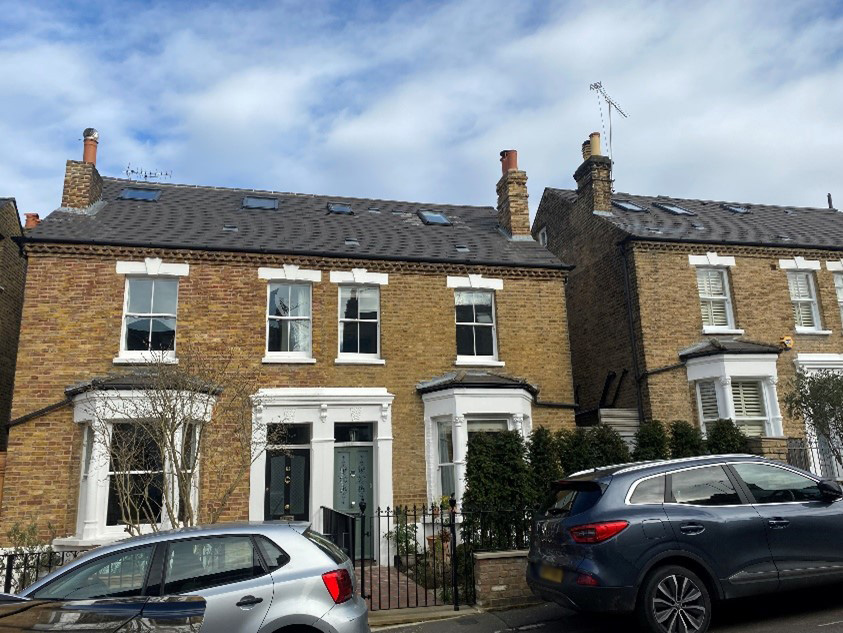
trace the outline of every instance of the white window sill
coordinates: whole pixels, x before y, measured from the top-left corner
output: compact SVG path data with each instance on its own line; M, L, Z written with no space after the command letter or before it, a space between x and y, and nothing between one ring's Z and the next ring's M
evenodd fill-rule
M316 358L294 357L285 357L268 355L263 357L261 362L265 364L316 364Z
M118 356L113 359L113 364L120 365L135 365L160 363L165 364L178 364L179 360L174 356L168 356L161 358L155 358L148 356Z
M335 365L385 365L385 359L380 358L355 356L340 356L335 359Z
M458 357L455 362L455 366L468 366L491 367L505 367L505 362L493 359L484 358L462 357Z
M733 328L714 326L703 326L703 334L718 334L739 335L743 335L746 330Z
M815 335L824 336L831 335L833 332L830 330L820 330L816 329L804 328L797 326L796 329L796 334L803 335Z

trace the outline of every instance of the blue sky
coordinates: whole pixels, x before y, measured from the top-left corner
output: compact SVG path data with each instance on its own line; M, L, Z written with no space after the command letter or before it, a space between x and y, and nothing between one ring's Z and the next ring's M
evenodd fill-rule
M172 182L451 203L494 205L500 149L518 148L520 166L528 171L531 207L534 212L545 186L573 187L572 174L580 161L579 146L590 131L603 131L598 103L588 84L600 80L631 117L613 122L616 189L634 193L823 207L827 191L843 207L843 11L841 2L543 2L488 0L417 2L274 2L270 3L26 2L0 0L0 136L0 196L16 196L21 211L48 212L59 204L65 160L81 158L81 130L92 125L101 132L98 166L103 175L122 176L127 165L172 172Z

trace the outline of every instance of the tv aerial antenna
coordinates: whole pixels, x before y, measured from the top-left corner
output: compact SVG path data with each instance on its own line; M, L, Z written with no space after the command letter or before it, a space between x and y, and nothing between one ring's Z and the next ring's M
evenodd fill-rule
M125 171L126 177L131 180L157 181L164 179L168 179L172 177L172 171L148 170L137 167L132 167L131 163L129 163Z
M602 82L598 81L590 84L589 89L597 93L598 104L604 135L606 134L605 124L603 120L603 107L601 99L607 104L609 129L608 136L609 157L612 158L612 110L614 109L625 118L629 117L616 101L610 97L603 87Z

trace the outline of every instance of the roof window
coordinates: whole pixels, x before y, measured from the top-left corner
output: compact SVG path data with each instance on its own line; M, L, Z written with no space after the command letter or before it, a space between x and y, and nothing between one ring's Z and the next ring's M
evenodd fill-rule
M119 195L119 199L147 201L157 201L161 194L161 189L124 188Z
M428 210L419 210L417 213L418 216L425 224L430 225L451 226L452 224L450 220L442 213Z
M626 211L637 212L646 212L646 209L628 200L612 200L612 205L618 208Z
M736 214L746 214L750 212L748 208L743 206L730 204L724 204L726 203L722 204L721 203L721 207L726 210Z
M346 246L359 246L359 240L355 238L346 238L344 242Z
M331 202L327 202L327 209L329 212L334 214L349 215L353 214L352 208L349 204L343 203Z
M366 209L371 213L378 214L382 213L381 212L380 208L376 206L371 206Z
M278 199L269 197L253 196L247 196L243 198L242 204L242 208L255 209L260 209L273 210L278 208Z
M466 245L462 244L456 244L455 246L455 250L460 253L466 253L470 252L470 248Z
M676 215L685 215L692 216L697 214L684 208L678 205L671 203L654 202L653 205L661 209L669 212Z
M234 224L226 223L227 224L223 224L223 228L222 230L226 232L236 232L238 231L238 227Z

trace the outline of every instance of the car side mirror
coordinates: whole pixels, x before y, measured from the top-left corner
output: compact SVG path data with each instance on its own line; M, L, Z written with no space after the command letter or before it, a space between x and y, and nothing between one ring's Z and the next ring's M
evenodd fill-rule
M823 497L827 501L832 502L837 500L843 498L843 489L837 481L831 480L822 480L818 482L818 487Z

